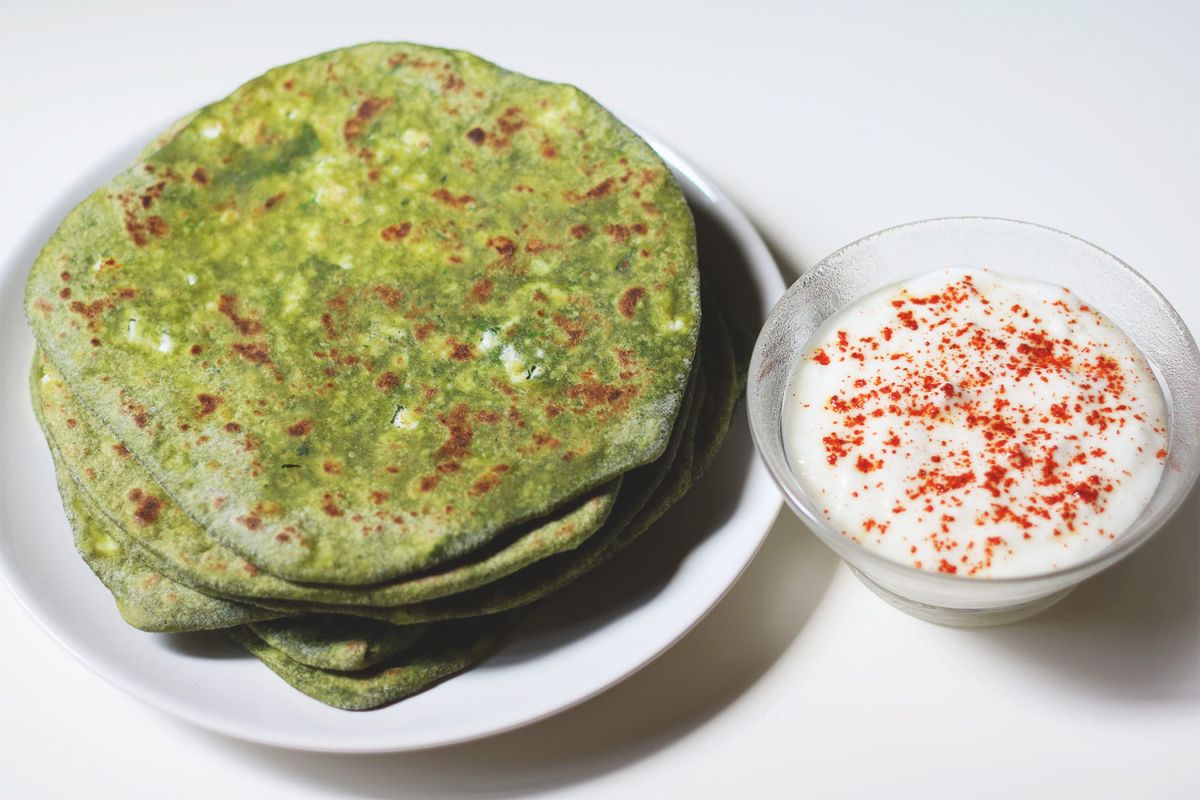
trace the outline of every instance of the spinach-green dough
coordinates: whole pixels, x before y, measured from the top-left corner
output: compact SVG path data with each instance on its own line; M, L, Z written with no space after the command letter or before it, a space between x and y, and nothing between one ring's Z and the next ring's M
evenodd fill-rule
M471 617L514 609L545 598L596 568L630 545L679 500L710 465L728 429L740 391L741 364L736 359L725 328L715 308L706 313L702 345L698 357L692 412L682 415L666 455L654 465L638 470L626 477L627 490L618 499L617 506L602 529L577 548L536 563L518 573L475 590L422 603L383 609L357 607L344 612L404 624ZM332 610L318 605L267 603L282 611Z
M27 285L26 313L40 346L75 396L208 534L262 570L293 581L362 585L426 570L476 550L520 522L550 514L572 499L660 456L669 438L694 352L700 315L694 229L681 192L654 151L580 90L510 73L466 53L410 45L372 44L335 51L273 70L199 112L170 140L74 209L38 257Z
M267 573L213 539L167 496L116 438L103 429L71 394L51 364L35 358L34 402L47 437L64 456L65 465L97 510L115 521L114 535L139 552L142 559L178 581L205 592L234 599L288 599L318 603L387 606L418 602L475 588L514 572L544 557L573 548L597 530L606 519L616 499L621 479L615 479L572 503L556 517L533 521L505 534L499 547L415 576L363 587L299 584Z
M147 632L179 632L217 629L288 616L284 613L208 595L176 582L145 563L134 548L125 543L115 523L91 507L82 491L72 478L51 438L46 437L55 466L57 483L65 512L73 534L75 546L84 561L114 597L119 612L129 625ZM36 362L29 381L35 395L42 376ZM46 426L40 406L35 403L35 416L45 431Z
M481 661L499 647L522 607L549 597L626 548L679 500L715 457L743 387L748 338L707 293L702 318L694 225L680 188L650 147L580 90L511 73L467 53L407 44L375 43L333 51L268 71L223 99L183 117L144 149L135 163L71 212L37 258L26 286L26 315L39 345L31 380L35 413L48 441L77 548L131 625L151 632L223 629L288 683L321 702L344 709L373 709L415 694Z
M356 609L352 612L401 624L474 616L505 611L546 598L614 557L641 536L686 493L712 462L728 430L740 392L744 363L736 357L726 329L714 308L706 314L701 351L697 356L699 380L693 401L696 410L682 418L671 444L669 465L655 477L648 479L630 474L626 485L642 487L642 494L623 493L607 524L579 548L544 560L515 575L470 592L410 606L391 609ZM285 604L278 609L296 611Z
M295 661L257 636L250 627L233 628L230 635L294 688L325 704L348 710L366 710L386 705L423 691L485 659L500 645L507 630L507 622L498 618L486 621L472 620L438 626L415 646L386 662L361 671L347 672L318 669Z
M267 644L298 663L315 668L339 671L356 671L366 669L411 647L428 631L428 625L398 626L370 619L327 615L308 615L299 617L264 621L250 625L250 630Z

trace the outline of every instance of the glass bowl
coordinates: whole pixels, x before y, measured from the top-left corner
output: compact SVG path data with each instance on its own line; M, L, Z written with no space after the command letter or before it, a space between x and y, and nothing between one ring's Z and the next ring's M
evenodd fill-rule
M1077 237L1040 225L1004 219L963 217L926 220L890 228L860 239L825 258L791 286L775 306L758 337L750 367L746 401L755 444L791 508L823 542L835 551L867 586L893 605L919 618L951 625L985 625L1011 622L1032 615L1064 597L1075 585L1117 563L1150 538L1182 503L1200 470L1200 351L1184 323L1164 297L1140 275L1113 255ZM826 319L858 297L917 274L949 266L988 268L997 273L1032 278L1065 286L1119 325L1141 349L1158 377L1167 406L1168 454L1163 476L1140 518L1108 547L1079 562L1048 572L1012 578L975 578L925 571L891 560L842 536L828 524L787 464L781 427L783 404L790 377L809 337Z

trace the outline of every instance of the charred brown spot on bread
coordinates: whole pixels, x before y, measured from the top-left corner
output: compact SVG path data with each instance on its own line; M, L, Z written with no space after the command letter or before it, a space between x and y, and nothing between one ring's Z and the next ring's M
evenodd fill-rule
M161 499L139 488L135 488L130 490L127 496L130 501L135 504L133 515L136 524L143 527L153 524L158 518L162 505Z
M231 323L242 335L252 336L262 332L262 324L254 319L241 316L238 310L238 297L228 294L222 294L218 301L218 312L227 317Z
M287 432L289 436L296 437L301 437L309 435L315 427L314 421L309 418L300 419L286 428Z
M69 311L84 318L88 328L94 330L99 327L100 318L119 303L137 297L137 290L129 287L121 287L98 299L87 303L80 300L72 300L67 307Z
M332 495L326 494L323 499L322 508L325 514L331 517L339 517L343 516L343 510L336 504Z
M594 370L589 368L583 372L579 383L567 387L564 394L569 398L580 402L581 406L575 410L577 414L599 409L607 413L621 413L627 410L636 391L634 387L627 385L622 386L597 380Z
M496 486L500 480L499 476L494 474L488 473L476 480L469 490L469 494L474 497L478 497L484 495Z
M529 253L536 254L550 250L558 250L562 249L562 245L543 241L535 238L526 243L524 250Z
M196 419L201 419L213 413L224 401L223 397L207 393L198 393L197 398L200 408L196 415Z
M376 381L376 387L381 391L387 393L392 391L399 385L400 381L399 377L394 372L385 372L380 374Z
M456 361L465 361L473 359L475 355L473 345L460 341L454 337L447 338L447 344L450 349L450 358Z
M621 296L618 302L619 309L621 314L628 319L633 317L640 299L646 294L645 288L640 286L635 286L627 289Z
M567 192L567 198L575 202L580 202L601 199L611 194L616 187L617 183L611 176L595 185L582 194L571 192Z
M610 224L604 226L604 230L615 243L625 243L629 238L631 229L627 226L619 224Z
M367 125L378 113L391 104L391 99L367 98L360 103L353 117L346 121L343 127L343 136L347 145L353 147L355 141L361 134Z
M264 344L251 342L253 343L235 343L231 345L231 349L245 360L255 364L265 364L270 362L269 352Z
M455 208L461 208L474 202L474 198L470 194L455 195L443 187L430 194L433 198L446 205Z
M410 233L412 227L410 222L403 222L387 226L381 230L380 235L383 240L391 242L400 240L404 238Z
M260 530L262 523L261 518L253 514L242 516L237 517L235 521L252 531Z
M280 192L271 196L263 203L262 208L267 211L271 210L284 200L286 196L286 192Z
M472 299L476 302L482 304L487 303L492 295L494 284L490 279L482 278L473 283L470 293Z
M469 449L473 439L473 429L469 422L469 410L466 404L459 403L450 411L438 416L438 420L447 430L447 438L435 452L435 458L439 461L454 460L464 458L469 454Z
M372 288L373 294L381 300L386 305L390 308L395 308L404 298L404 292L389 286L377 285Z
M574 347L584 338L586 331L582 322L577 319L570 319L561 314L555 313L552 318L554 323L567 337L566 347Z

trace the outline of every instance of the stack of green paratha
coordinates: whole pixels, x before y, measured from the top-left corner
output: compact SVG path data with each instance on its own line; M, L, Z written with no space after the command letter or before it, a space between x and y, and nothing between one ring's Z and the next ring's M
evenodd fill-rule
M372 44L329 53L272 70L172 127L133 165L70 213L33 265L25 308L40 348L33 370L34 405L45 431L79 552L113 594L126 621L149 632L225 628L274 671L306 694L341 708L365 709L396 701L481 660L497 645L518 609L551 594L624 548L684 493L711 459L727 427L742 379L723 322L706 304L703 327L693 221L678 186L650 147L579 90L506 72L469 54L408 45Z

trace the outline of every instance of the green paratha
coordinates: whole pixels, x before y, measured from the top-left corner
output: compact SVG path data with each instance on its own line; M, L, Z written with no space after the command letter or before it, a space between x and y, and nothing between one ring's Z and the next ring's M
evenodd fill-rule
M159 571L145 564L119 534L114 536L114 524L89 506L85 495L73 481L52 444L48 441L55 466L57 483L77 550L86 564L114 597L119 612L129 625L147 632L177 632L218 629L287 616L283 613L207 595L172 580ZM36 367L30 376L31 386L36 387L42 375ZM40 409L35 403L35 415L44 428Z
M737 360L721 314L715 309L706 309L701 348L703 357L713 366L702 370L691 398L686 401L679 431L662 460L670 461L670 468L661 472L657 481L651 476L632 478L626 486L641 488L640 497L627 492L604 544L586 547L585 552L575 554L553 574L552 569L543 569L541 575L531 575L529 571L491 588L487 600L476 596L465 604L452 598L440 603L425 604L424 608L380 613L400 618L448 618L498 612L523 606L541 599L564 587L621 551L642 534L680 498L711 464L728 428L741 388L739 376L744 372L742 362ZM292 625L294 620L282 620L268 625ZM692 402L699 411L693 414L686 412Z
M570 504L552 519L533 521L505 534L497 543L501 546L472 554L472 559L446 565L431 572L378 585L359 587L298 584L265 572L213 539L164 493L119 441L100 427L71 393L51 365L35 358L34 398L46 437L64 455L67 468L98 510L118 525L114 534L139 551L143 560L181 582L205 592L235 599L244 598L302 600L317 603L389 606L422 601L477 587L516 571L544 557L573 548L601 527L616 500L621 479L613 480Z
M682 194L654 152L579 90L511 74L468 54L407 45L374 44L337 51L273 70L198 113L171 141L74 209L38 258L27 285L27 314L39 343L70 388L184 510L220 541L263 570L293 580L362 585L433 567L476 549L517 522L537 517L662 453L674 421L695 345L699 316L694 231Z
M317 669L289 658L281 651L268 645L248 627L232 628L230 635L292 686L307 695L325 704L348 710L366 710L389 704L427 689L483 660L498 647L507 631L503 620L493 618L486 620L471 620L439 626L416 646L390 661L362 671L346 672Z
M715 422L731 410L728 396L710 395L707 388L709 377L707 354L702 351L697 357L697 371L691 389L691 409L682 416L664 456L654 464L637 470L626 478L627 491L618 498L617 506L603 528L575 550L546 559L518 573L475 590L427 602L394 608L355 607L344 612L404 624L475 617L514 609L547 597L593 569L637 538L684 494L698 475L696 457L698 447L702 458L708 458L708 449L717 447L726 430ZM332 610L307 604L280 604L268 602L271 607L284 611ZM696 442L696 433L702 425L718 437L715 444ZM734 365L718 361L717 372L731 376ZM717 386L736 387L736 381L722 380L715 376Z
M545 598L596 568L632 544L678 501L711 464L727 432L741 391L740 375L744 374L744 363L737 358L720 315L714 307L706 312L701 349L697 356L699 382L695 391L695 411L687 415L672 441L676 449L664 475L643 485L651 490L648 496L623 495L605 527L576 550L547 559L513 576L474 591L408 607L381 610L359 609L353 611L400 624L483 615L520 607ZM632 475L628 479L634 486L640 481ZM281 610L296 610L283 606L275 606Z
M105 521L90 512L69 478L60 477L59 486L68 520L74 534L76 548L87 565L114 597L119 613L128 624L142 631L174 633L192 631L220 629L283 616L280 612L209 596L172 581L160 572L146 566L117 539L109 535Z
M250 624L250 630L268 645L294 661L310 667L339 671L356 671L368 668L413 646L429 630L425 625L399 626L364 618L321 615L310 615L288 619L272 620Z
M679 447L668 471L656 485L653 493L624 524L608 525L577 550L547 560L518 575L472 593L427 604L425 608L458 606L448 615L447 608L436 609L426 618L441 619L439 612L448 616L496 612L519 607L542 599L563 588L612 558L634 542L683 497L711 464L728 430L742 388L739 376L745 373L743 363L737 359L720 315L714 307L705 314L701 363L703 380L697 388L697 410L687 418Z

